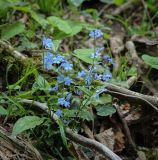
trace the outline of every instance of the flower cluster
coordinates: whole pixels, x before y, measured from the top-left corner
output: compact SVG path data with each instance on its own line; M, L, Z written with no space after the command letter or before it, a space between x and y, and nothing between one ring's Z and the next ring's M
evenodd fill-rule
M93 79L103 81L109 81L112 77L112 73L111 75L110 71L107 71L103 73L97 73L95 65L103 64L104 63L99 60L101 59L97 59L97 61L99 62L93 61L95 62L89 70L87 74L85 71L82 71L78 72L77 78L84 78L86 86L87 85L91 85L91 84L93 80ZM100 30L96 29L96 30L90 32L89 36L94 39L95 42L97 37L98 38L102 36L103 34ZM98 57L100 56L102 51L104 51L104 47L100 47L102 48L97 48L95 52L96 53L92 53L90 58L96 59L96 58L100 58ZM103 59L107 61L111 64L113 64L113 61L109 56L105 57L105 55ZM96 47L95 45L94 47Z
M104 55L103 58L103 59L107 61L111 64L114 64L113 59L112 61L112 57L111 59L108 55Z
M72 70L73 66L73 65L66 60L65 57L59 54L55 55L50 52L48 52L44 54L43 59L43 65L44 69L49 70L53 67L51 66L55 64L59 65L58 68L58 69L62 68L66 71L68 71ZM52 50L53 42L51 39L44 37L42 43L45 48L49 50Z
M44 37L42 40L42 43L45 48L45 49L52 50L53 48L53 44L52 39Z
M54 87L49 88L48 90L50 93L55 91L59 90L60 84L64 83L64 85L69 87L73 81L71 77L69 75L68 77L68 72L72 70L73 68L73 64L69 63L69 61L63 56L59 54L55 54L51 53L51 51L53 48L53 41L51 39L44 37L42 43L45 49L49 50L48 52L44 54L43 59L43 65L44 69L48 70L52 69L52 66L56 67L57 69L56 71L58 75L57 78L57 82ZM63 106L67 108L71 107L70 106L70 100L72 95L70 92L66 97L58 98L58 102L56 103L60 106ZM62 117L63 113L64 112L60 109L57 109L55 113L59 116L57 117ZM65 73L66 75L66 76L64 75Z
M89 35L90 37L96 39L94 38L98 38L102 36L103 36L103 34L101 30L97 29L92 31L89 33Z
M102 54L100 52L104 50L104 47L100 47L102 48L98 48L96 51L96 52L91 54L91 58L97 58Z
M58 110L54 113L59 117L62 117L63 115L63 111L60 109L56 109Z
M57 81L60 83L63 83L68 86L70 86L72 82L72 79L68 76L60 75L57 77Z
M103 60L109 62L107 63L113 64L113 60L107 55L101 56L103 51L104 51L104 47L100 47L94 46L95 49L90 58L96 59L90 67L88 71L81 70L76 74L78 75L74 75L75 72L71 71L73 70L73 64L68 61L65 57L59 54L51 53L51 51L53 47L53 42L51 39L47 38L44 37L42 43L45 48L45 49L49 50L48 52L44 54L43 59L43 63L44 69L50 70L51 69L58 68L54 71L56 71L58 75L56 80L57 82L54 87L49 88L49 90L48 90L51 94L55 93L55 94L61 89L59 88L63 88L63 92L59 93L60 97L57 101L57 104L60 108L60 109L55 110L55 114L59 117L63 117L63 111L61 107L70 108L71 104L72 94L71 92L75 93L76 95L80 96L84 93L78 89L80 88L76 88L71 85L76 82L72 78L72 77L81 78L82 81L83 79L86 86L90 86L92 84L93 80L104 81L108 81L112 78L112 74L107 69L107 65L106 67L106 71L101 70L101 71L97 68L99 65L103 67ZM96 29L96 30L90 32L89 36L95 40L96 42L96 38L100 38L103 34L101 30ZM95 94L99 97L100 94L106 90L106 89L102 90L97 90ZM65 97L65 90L67 94ZM102 59L100 58L103 57Z
M59 98L58 101L58 105L63 106L67 108L71 107L70 106L70 102L72 94L70 93L68 93L66 97Z

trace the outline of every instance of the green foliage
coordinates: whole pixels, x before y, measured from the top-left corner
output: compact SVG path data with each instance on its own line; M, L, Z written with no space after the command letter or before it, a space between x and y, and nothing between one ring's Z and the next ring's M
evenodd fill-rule
M158 57L155 57L147 55L142 55L142 58L146 64L153 68L158 69Z
M132 66L129 70L127 74L127 76L137 76L137 68L134 66Z
M126 1L124 0L113 0L116 5L120 5L124 3Z
M41 118L37 116L26 116L21 118L14 124L14 126L12 132L12 136L16 136L18 134L22 133L22 132L27 130L30 129L31 129L43 123L44 119L45 118Z
M80 110L78 117L79 117L84 121L85 120L89 121L93 121L94 118L92 112L89 111L85 109L81 111Z
M79 7L85 0L69 0L69 3L73 4L75 7Z
M40 75L39 75L37 79L33 85L32 88L32 90L36 91L37 90L48 90L50 87L50 85L46 79Z
M63 122L60 120L58 120L58 121L60 132L64 145L67 147L67 141L65 133L64 126Z
M8 115L9 113L6 109L1 106L0 107L0 115Z
M62 19L58 17L52 16L50 17L47 18L47 19L50 25L54 28L56 28L60 31L61 31L66 34L69 35L73 36L74 35L78 33L82 30L82 25L76 22L65 20Z
M0 18L5 17L7 14L8 8L10 5L10 3L8 1L4 0L0 0Z
M42 11L49 14L54 13L58 13L62 11L61 5L62 1L58 0L36 0L37 2L37 3Z
M102 23L104 16L97 7L105 4L112 4L116 7L128 1L125 0L101 0L98 2L91 0L69 0L65 1L57 0L36 0L32 1L14 0L0 0L0 20L3 24L0 25L1 39L10 41L15 48L28 56L28 60L23 66L14 64L17 60L11 61L6 69L6 79L7 85L5 94L1 95L4 102L0 100L0 115L5 116L12 116L13 120L17 120L13 128L12 135L15 136L27 130L27 137L36 144L39 148L49 148L49 152L57 159L73 159L68 149L69 145L65 133L65 128L70 127L71 129L80 130L80 122L88 122L89 125L98 115L103 117L113 115L117 111L112 105L112 96L108 95L106 91L97 96L97 92L107 87L109 83L126 88L130 87L126 80L131 76L137 76L137 68L131 65L125 56L119 56L120 66L117 73L113 73L113 78L106 83L102 79L96 79L92 76L92 82L88 86L85 81L85 77L91 74L95 66L95 73L99 74L110 73L114 72L114 66L105 59L103 60L104 55L110 52L110 59L112 56L110 49L108 46L111 30L110 26L112 21L116 21L122 24L127 32L127 37L135 34L144 35L153 35L153 31L150 31L151 25L147 20L145 13L139 25L132 25L129 18L116 16L116 17L106 15L108 20L106 24ZM48 114L34 110L28 105L20 103L19 99L29 99L45 103L48 107ZM94 48L87 48L95 43L91 39L84 45L85 40L90 36L86 33L97 28L103 28L104 34L99 40ZM47 52L51 52L54 57L52 68L48 71L42 65L44 60L44 56ZM158 69L158 58L146 55L143 55L142 58L146 64L153 68ZM43 48L41 40L44 37L53 38L52 51L47 48ZM69 93L72 94L69 101L71 106L66 107L58 103L59 98L64 98L65 102ZM105 47L100 56L100 57L92 59L92 55L100 45ZM150 0L145 3L153 13L156 9L155 0ZM59 109L63 114L59 116L58 120L53 122L50 116L51 111L56 114ZM10 83L10 73L14 73L14 69L18 71L17 80L15 83ZM74 66L72 70L64 72L64 67L60 64L64 62L69 63ZM60 54L64 57L64 61L55 64L55 57ZM72 80L71 86L67 86L64 81L69 75ZM78 78L77 76L79 71L85 71L86 76ZM94 4L99 2L99 5L91 8L86 5L89 3ZM59 82L57 76L64 74L63 79ZM6 58L7 51L2 57ZM86 48L78 49L82 45ZM58 89L53 88L58 84ZM155 20L156 15L155 13L153 20ZM40 114L40 116L35 116Z
M25 25L22 23L18 21L14 23L9 25L6 27L2 28L1 34L1 38L7 40L15 36L16 35L17 35L24 32L25 30Z
M116 111L116 109L110 104L106 105L102 105L96 108L97 112L97 115L102 116L108 116L114 114Z
M94 61L92 57L91 59L91 55L94 51L94 49L78 49L74 50L74 56L78 58L84 62L91 64L93 64L93 60Z

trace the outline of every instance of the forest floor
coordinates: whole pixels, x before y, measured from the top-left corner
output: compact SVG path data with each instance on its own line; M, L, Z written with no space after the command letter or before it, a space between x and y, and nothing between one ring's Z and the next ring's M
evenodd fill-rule
M107 159L116 160L158 160L158 14L157 10L158 6L157 0L70 0L66 1L56 0L33 0L29 1L21 0L0 0L0 32L1 36L0 43L0 159L5 160L19 160L23 159L28 160L54 160L58 159L65 160L103 160ZM102 32L98 38L89 35L97 29ZM79 71L83 71L86 75L79 76ZM52 57L54 58L49 66L45 63L49 63ZM97 47L102 47L99 54L97 50ZM44 44L44 37L47 42ZM96 57L97 52L100 58Z

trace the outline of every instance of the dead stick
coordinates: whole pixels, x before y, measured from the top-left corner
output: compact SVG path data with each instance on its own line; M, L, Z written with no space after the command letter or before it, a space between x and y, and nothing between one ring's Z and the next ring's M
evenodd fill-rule
M119 115L121 122L122 122L125 133L128 140L128 142L133 148L134 150L136 147L136 146L133 140L132 139L129 128L126 121L123 117L122 113L118 105L118 104L115 103L113 104L116 110L118 115Z
M22 61L27 60L27 57L25 56L21 53L16 50L10 45L4 41L0 40L0 47L1 45L4 49L8 50L11 55L18 59Z

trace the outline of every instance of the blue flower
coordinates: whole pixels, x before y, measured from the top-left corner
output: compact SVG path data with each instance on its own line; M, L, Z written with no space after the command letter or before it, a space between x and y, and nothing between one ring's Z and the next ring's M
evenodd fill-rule
M98 38L102 36L103 34L101 30L97 29L92 31L89 33L89 35L90 37L96 39L94 38Z
M90 73L96 73L96 67L92 66L91 66L89 70Z
M65 75L64 77L64 75L60 75L57 77L57 81L60 82L64 82Z
M55 84L55 85L53 88L49 88L49 92L55 91L58 90L59 85L57 84L59 83Z
M100 53L98 52L94 53L91 54L91 58L98 58L100 55Z
M68 86L70 86L72 82L72 79L71 78L67 76L68 77L64 77L64 84Z
M97 72L94 76L94 79L99 80L101 80L103 75L99 74L98 76Z
M107 81L111 79L112 78L112 74L110 73L105 73L102 78L103 81Z
M96 51L96 52L100 52L104 50L104 47L100 47L102 48L98 48Z
M59 117L62 117L63 113L64 112L60 109L56 109L58 110L54 113Z
M53 48L53 43L51 39L49 38L44 37L42 40L42 43L46 50L47 49L52 50Z
M79 96L83 94L83 92L78 90L73 91L78 95L79 95Z
M66 108L70 107L70 102L66 101L65 98L59 98L58 101L58 105L65 106Z
M49 69L47 70L51 69L53 61L53 54L49 52L48 52L44 55L43 59L43 63L44 69Z
M86 76L86 72L84 71L80 71L82 72L78 72L78 74L77 78L80 78Z
M67 108L71 107L70 106L70 102L66 101L65 100L64 106Z
M95 53L93 53L91 54L91 58L98 58L99 57L101 53L100 52L104 50L104 47L100 48L98 48Z
M59 64L63 62L64 60L65 62L65 58L62 56L58 54L57 56L53 58L53 64Z
M92 81L92 76L91 75L87 75L85 78L85 84L87 85L91 85Z
M63 106L65 102L65 98L59 98L58 101L58 105L59 105Z
M67 62L63 62L61 65L61 67L63 67L65 71L69 71L72 70L73 65L66 61Z
M66 97L66 101L70 101L71 97L72 97L72 93L68 93Z
M112 58L111 59L108 55L104 55L103 59L108 61L110 64L114 64Z

